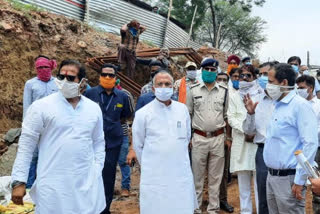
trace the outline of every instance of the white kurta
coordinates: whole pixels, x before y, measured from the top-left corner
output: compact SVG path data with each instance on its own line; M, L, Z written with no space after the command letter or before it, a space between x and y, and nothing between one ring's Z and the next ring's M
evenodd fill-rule
M141 165L140 196L140 214L162 214L166 213L183 214L193 214L194 210L197 206L193 179L188 152L188 146L191 135L191 126L189 113L185 105L178 102L172 101L171 105L167 106L155 99L137 112L133 124L133 145L137 155L138 160Z
M246 117L247 111L242 100L238 91L231 89L229 95L229 103L227 115L228 117L228 122L232 128L232 134L233 140L231 149L230 166L230 172L232 173L246 170L251 171L255 171L255 158L257 147L257 145L253 143L245 142L245 137L244 132L242 126L244 121Z
M22 134L20 138L17 156L13 167L12 180L27 182L28 175L30 164L35 147L39 147L39 156L37 170L37 178L30 192L32 198L36 205L36 214L51 214L55 213L68 214L98 214L105 208L105 200L102 176L105 154L105 147L103 127L102 113L98 105L85 97L81 96L80 101L75 109L72 106L63 96L59 91L33 103L28 110L22 126Z

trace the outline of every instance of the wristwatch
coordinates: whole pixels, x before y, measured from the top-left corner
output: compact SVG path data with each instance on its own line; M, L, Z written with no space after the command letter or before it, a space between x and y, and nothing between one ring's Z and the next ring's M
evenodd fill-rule
M14 180L16 181L14 181L11 183L11 187L12 189L16 187L21 185L25 185L26 183L18 181Z
M226 137L226 140L231 141L233 141L233 138L231 137Z

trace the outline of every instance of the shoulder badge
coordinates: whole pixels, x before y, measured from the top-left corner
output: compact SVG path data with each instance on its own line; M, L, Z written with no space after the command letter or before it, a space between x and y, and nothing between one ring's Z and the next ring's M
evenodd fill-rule
M200 85L200 83L197 83L192 85L191 84L190 89L191 89L196 87Z

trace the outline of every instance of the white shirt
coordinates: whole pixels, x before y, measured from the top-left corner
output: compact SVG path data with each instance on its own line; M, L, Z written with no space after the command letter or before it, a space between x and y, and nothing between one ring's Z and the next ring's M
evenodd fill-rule
M20 138L17 156L13 167L12 176L13 181L27 182L30 164L35 148L39 147L39 156L37 168L37 178L30 192L32 198L36 205L36 214L68 213L69 214L94 214L99 213L105 208L105 198L103 189L102 170L104 165L105 155L105 146L102 113L99 106L92 101L82 96L75 110L72 106L63 96L60 91L34 102L29 108L22 125L22 133Z
M34 77L26 82L24 89L23 102L23 118L25 117L27 110L32 103L37 100L47 96L58 91L58 89L54 81L54 80L53 76L48 82L41 81L38 77Z
M162 214L166 213L183 214L193 214L195 208L197 208L197 204L193 179L188 152L188 146L191 136L191 125L189 113L187 108L184 104L174 101L168 106L167 106L155 99L154 100L136 112L132 130L133 134L133 144L138 160L141 165L140 192L140 214Z
M315 113L317 118L318 124L318 132L319 148L320 146L320 100L316 97L318 96L314 96L309 102L310 102ZM317 80L316 81L317 83Z
M274 108L274 103L272 99L268 97L265 93L264 93L259 96L255 102L259 102L255 110L255 114L251 115L247 114L245 121L243 123L243 129L246 135L251 135L251 136L255 135L254 142L257 143L265 143L266 137L266 130L272 116L272 115Z

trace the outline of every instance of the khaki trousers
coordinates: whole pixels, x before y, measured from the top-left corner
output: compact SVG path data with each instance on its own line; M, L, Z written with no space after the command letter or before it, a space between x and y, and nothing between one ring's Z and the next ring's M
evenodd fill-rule
M228 178L230 163L230 150L229 152L228 147L225 146L225 162L223 176L220 186L220 201L224 201L227 202L227 190Z
M196 210L195 213L201 213L201 208L202 202L204 181L206 169L208 166L208 182L209 204L207 210L209 214L218 214L220 209L219 206L219 191L221 182L223 175L225 158L224 157L224 135L222 134L216 137L208 138L195 134L194 135L192 141L192 169L194 177L195 186L199 209Z

